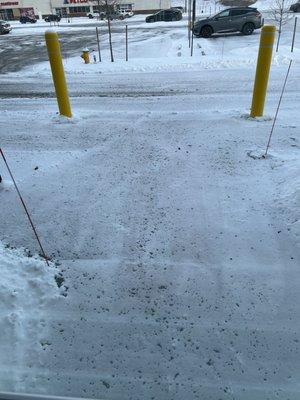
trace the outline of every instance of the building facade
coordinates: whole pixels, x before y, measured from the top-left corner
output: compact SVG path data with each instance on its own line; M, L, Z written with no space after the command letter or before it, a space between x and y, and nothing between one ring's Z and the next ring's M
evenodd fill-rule
M11 20L18 19L23 15L35 15L38 19L50 14L59 14L63 16L69 15L70 16L84 16L90 12L96 12L98 8L98 0L0 0L0 19ZM123 9L129 9L136 13L142 13L153 12L162 9L166 9L170 8L171 0L119 0L117 3L117 7ZM101 0L99 4L103 4L103 0Z

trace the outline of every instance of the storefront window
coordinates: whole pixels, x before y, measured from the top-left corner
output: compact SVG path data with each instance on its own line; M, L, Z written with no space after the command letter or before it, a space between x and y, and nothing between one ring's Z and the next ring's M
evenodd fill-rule
M78 7L69 7L69 12L72 13L88 13L90 11L90 7L86 6L82 6Z
M8 9L6 10L0 10L0 20L13 20L14 18L13 11L12 9Z
M100 12L104 12L106 10L106 6L104 5L101 6L100 4ZM99 12L99 10L98 6L93 6L93 12L95 13Z

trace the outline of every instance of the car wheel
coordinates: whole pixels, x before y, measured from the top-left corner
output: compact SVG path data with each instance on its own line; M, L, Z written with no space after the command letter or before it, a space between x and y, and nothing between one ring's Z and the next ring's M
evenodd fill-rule
M204 26L201 30L201 36L205 38L207 38L211 37L211 36L213 33L213 29L209 26Z
M172 21L174 22L178 20L177 19L176 17L172 17Z
M252 23L247 23L243 26L242 31L242 33L245 35L251 35L253 33L254 29L254 24Z

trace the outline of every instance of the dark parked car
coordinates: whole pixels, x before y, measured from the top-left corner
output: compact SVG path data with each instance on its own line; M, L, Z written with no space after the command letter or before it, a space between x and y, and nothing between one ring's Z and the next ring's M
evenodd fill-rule
M45 19L44 18L45 22L60 22L61 18L61 16L59 15L51 14L53 15L48 15Z
M29 23L36 23L37 21L35 17L27 16L21 16L20 19L20 23L24 24Z
M145 21L149 23L151 22L166 21L164 22L173 21L178 21L182 19L182 14L180 10L176 9L170 9L166 10L162 10L152 15L148 16L147 16Z
M295 13L300 12L300 1L299 1L296 3L291 5L290 7L290 11L295 12Z
M227 9L211 17L204 19L197 20L194 25L193 32L195 36L207 38L211 36L212 34L222 32L241 32L245 35L251 35L255 29L261 28L262 24L262 16L260 12L258 12L256 8L248 7L236 7Z
M12 29L9 23L5 22L7 21L0 20L0 35L4 34L8 34Z

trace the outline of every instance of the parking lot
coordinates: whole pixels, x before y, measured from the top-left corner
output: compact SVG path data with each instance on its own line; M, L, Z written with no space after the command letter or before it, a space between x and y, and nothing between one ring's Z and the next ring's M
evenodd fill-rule
M0 36L0 73L15 72L20 70L24 67L43 61L47 60L47 54L44 39L44 32L48 29L54 29L58 31L60 38L63 56L64 58L77 55L80 56L81 49L85 47L93 48L97 48L95 29L97 25L101 32L101 46L103 50L108 49L108 36L107 23L104 21L89 20L88 18L75 18L69 24L64 20L58 25L51 25L42 21L34 25L30 24L23 25L16 21L11 23L12 27L12 32L8 35L4 35ZM125 32L125 25L128 24L131 44L132 43L145 41L149 36L163 35L165 31L174 28L174 24L167 25L162 28L156 24L150 26L150 31L145 25L145 16L137 16L121 21L113 21L112 26L114 46L116 50L123 45ZM180 28L185 29L184 22L182 21L176 25Z

